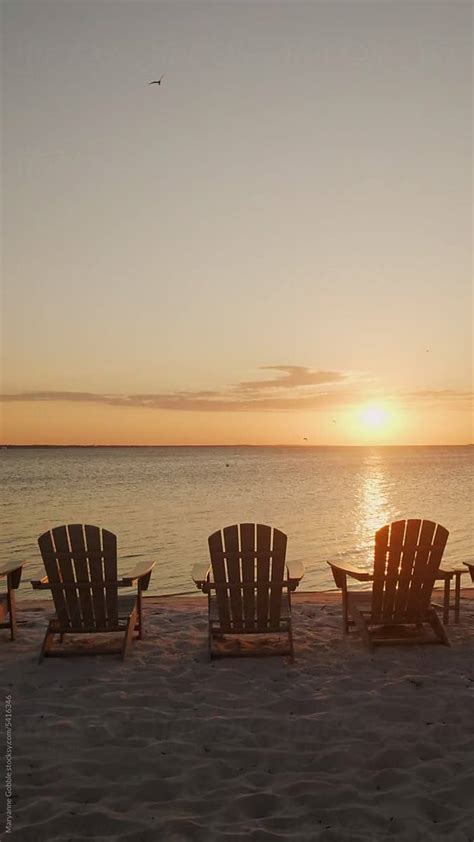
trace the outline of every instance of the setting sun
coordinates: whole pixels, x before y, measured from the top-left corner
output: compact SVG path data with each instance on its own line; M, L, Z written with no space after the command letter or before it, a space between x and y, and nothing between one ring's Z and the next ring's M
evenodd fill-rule
M387 410L379 406L368 406L370 407L365 407L361 410L360 417L364 427L372 429L379 429L385 426L389 420L389 416Z

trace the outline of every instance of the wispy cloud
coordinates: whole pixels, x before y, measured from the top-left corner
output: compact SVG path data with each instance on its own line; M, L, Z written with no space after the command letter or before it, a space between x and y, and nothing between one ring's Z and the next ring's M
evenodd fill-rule
M194 390L140 394L124 394L45 390L41 391L27 391L0 395L0 402L63 402L92 403L118 407L143 408L162 410L212 412L260 412L334 409L370 399L396 399L419 406L430 405L453 409L465 409L472 403L473 395L470 391L454 390L422 390L405 393L382 395L378 389L376 395L368 394L366 381L362 384L359 376L335 371L315 371L303 366L274 365L262 367L263 371L278 372L278 376L252 381L243 381L221 390Z
M214 391L180 391L169 393L134 394L122 395L103 393L64 391L29 391L1 395L0 400L29 402L48 401L90 402L115 406L186 411L210 411L214 412L231 411L276 411L319 408L347 402L351 394L350 388L340 390L340 384L348 379L348 375L339 372L317 371L301 366L264 366L262 370L281 372L280 376L262 380L240 382L226 389Z
M280 376L265 380L251 381L244 381L238 384L235 388L240 391L256 391L270 389L290 389L307 386L317 386L325 384L339 382L345 379L347 376L339 372L329 371L311 371L308 367L298 366L273 365L261 367L261 370L284 372Z
M472 407L474 395L472 391L466 390L455 390L446 389L442 390L421 390L403 394L402 398L410 402L414 402L429 405L441 405L445 408L452 409L458 409Z

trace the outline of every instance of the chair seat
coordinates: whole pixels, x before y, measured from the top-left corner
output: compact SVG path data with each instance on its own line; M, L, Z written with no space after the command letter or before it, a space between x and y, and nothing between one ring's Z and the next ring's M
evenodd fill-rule
M93 633L99 631L105 632L121 631L126 624L137 603L137 597L135 593L130 595L122 595L118 596L118 625L110 627L100 625L82 626L73 626L65 628L56 615L50 622L51 629L58 632L62 631L82 633L87 632Z
M347 593L347 602L349 613L353 607L367 616L368 621L374 625L382 625L387 623L395 625L407 623L407 624L419 622L426 618L433 609L430 607L420 614L410 616L404 613L399 615L394 615L389 618L384 619L380 618L374 619L372 612L372 592L367 592L354 591Z
M284 593L281 598L281 604L280 617L278 622L272 625L269 620L264 624L258 625L256 616L251 623L248 625L244 619L241 625L234 622L230 624L222 624L219 616L218 603L215 596L211 594L209 609L209 620L210 624L219 628L222 632L232 634L262 634L286 632L291 618L291 612L290 603L288 595Z

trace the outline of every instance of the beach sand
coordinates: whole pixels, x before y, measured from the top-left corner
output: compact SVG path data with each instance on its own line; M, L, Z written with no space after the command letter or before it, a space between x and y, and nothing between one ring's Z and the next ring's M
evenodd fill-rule
M461 624L448 626L452 646L396 646L367 651L357 634L342 636L339 594L299 595L294 600L293 617L296 660L292 665L287 658L235 658L207 661L206 601L202 598L145 599L145 640L134 643L127 661L108 656L48 659L38 666L37 657L52 603L23 601L19 605L19 639L12 644L3 631L0 646L4 693L13 696L13 831L1 837L24 842L65 842L71 840L134 842L238 840L319 840L328 842L396 840L400 842L474 841L474 604L472 588L462 603Z

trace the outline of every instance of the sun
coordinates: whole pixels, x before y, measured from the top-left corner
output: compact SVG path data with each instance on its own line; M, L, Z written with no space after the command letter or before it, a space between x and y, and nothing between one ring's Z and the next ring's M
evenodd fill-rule
M372 430L380 430L387 426L389 418L387 410L381 406L371 405L363 408L360 412L360 418L364 428Z
M353 443L367 444L396 444L404 428L406 422L403 407L396 401L389 398L385 399L375 399L354 405L347 417L348 426Z

